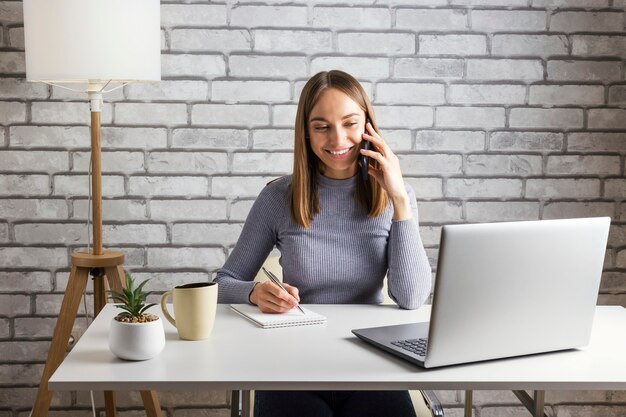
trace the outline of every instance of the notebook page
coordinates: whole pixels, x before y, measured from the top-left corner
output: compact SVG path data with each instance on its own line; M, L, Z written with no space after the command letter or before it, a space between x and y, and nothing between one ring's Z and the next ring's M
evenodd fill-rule
M263 313L255 306L248 304L231 304L231 309L260 326L264 328L270 328L322 324L326 323L326 317L301 306L305 313L304 315L296 308L285 313L277 314Z

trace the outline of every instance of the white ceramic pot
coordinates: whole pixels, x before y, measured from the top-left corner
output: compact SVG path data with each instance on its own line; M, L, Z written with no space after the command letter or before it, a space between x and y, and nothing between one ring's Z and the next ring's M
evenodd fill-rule
M158 355L163 349L165 345L165 339L164 330L161 318L152 322L140 323L128 323L120 322L113 318L111 323L109 335L109 345L110 349L117 357L127 360L145 360L150 359Z

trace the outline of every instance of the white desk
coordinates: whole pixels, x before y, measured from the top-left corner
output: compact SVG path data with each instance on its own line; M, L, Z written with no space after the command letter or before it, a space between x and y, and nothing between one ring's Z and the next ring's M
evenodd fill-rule
M53 391L84 390L242 390L259 389L292 390L365 390L394 389L492 390L626 390L626 309L619 307L597 307L590 345L582 349L428 370L417 367L362 342L352 335L350 329L409 322L429 319L430 305L415 311L401 310L394 306L352 305L311 305L307 307L328 317L327 325L272 329L261 329L231 311L227 305L219 305L213 336L203 341L184 341L179 339L175 329L165 320L166 344L164 351L157 358L142 362L130 362L119 360L109 351L107 337L110 320L118 311L108 304L49 380L49 388Z

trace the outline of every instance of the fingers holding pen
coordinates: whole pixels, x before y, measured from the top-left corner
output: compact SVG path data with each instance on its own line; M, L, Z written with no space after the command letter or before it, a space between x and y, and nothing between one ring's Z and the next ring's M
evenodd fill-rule
M297 288L283 284L287 291L282 289L271 281L266 281L256 285L253 290L250 296L250 300L259 307L260 310L265 313L283 313L288 311L298 305L299 299Z
M300 299L299 294L299 290L295 287L285 283L283 283L283 285L284 287L291 296L296 299L296 300L299 305Z

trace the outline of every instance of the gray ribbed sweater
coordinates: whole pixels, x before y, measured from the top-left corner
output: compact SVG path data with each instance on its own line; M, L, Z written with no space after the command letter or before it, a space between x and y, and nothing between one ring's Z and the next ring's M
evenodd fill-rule
M417 228L417 208L412 188L406 185L413 211L413 219L393 222L393 208L391 204L382 215L370 219L354 198L357 176L344 180L336 180L318 175L318 189L321 210L308 229L295 224L290 217L290 195L291 175L281 178L265 186L253 205L236 246L215 279L219 284L219 303L248 303L248 296L254 285L252 281L275 245L281 253L280 261L284 282L299 288L301 303L361 303L374 304L381 303L383 298L381 292L384 277L387 272L389 295L401 308L416 309L428 298L431 286L431 269Z

